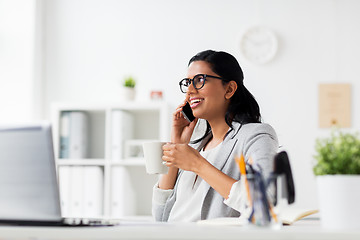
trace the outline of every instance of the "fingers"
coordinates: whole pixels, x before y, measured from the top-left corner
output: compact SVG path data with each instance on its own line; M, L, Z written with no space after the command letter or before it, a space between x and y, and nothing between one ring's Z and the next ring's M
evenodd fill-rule
M173 156L173 152L171 151L164 151L164 153L162 157L163 163L165 165L169 167L174 166L175 158Z
M176 144L168 143L164 145L163 144L162 150L163 148L163 153L162 160L164 161L163 165L164 164L169 167L174 166L175 159L174 155L174 151L176 148Z
M182 109L182 107L186 105L187 101L187 99L185 99L182 103L178 105L177 109Z
M179 105L178 106L175 111L173 115L176 116L174 115L178 115L178 112L179 114L180 112L182 117L182 113L181 113L182 109L185 105L187 103L187 99L186 99Z
M173 158L169 157L164 155L163 157L162 155L163 164L167 166L171 166L173 163Z
M183 118L183 115L181 111L182 111L182 107L178 107L180 108L177 108L173 114L173 119L176 120Z
M166 162L170 162L172 161L172 157L170 157L174 154L171 152L172 146L172 144L170 143L168 143L162 146L164 147L162 147L163 153L162 160Z
M194 130L195 127L197 123L198 119L199 118L195 118L189 125L190 129Z
M163 145L162 150L165 151L170 151L173 147L174 144L170 143L165 143L167 144Z

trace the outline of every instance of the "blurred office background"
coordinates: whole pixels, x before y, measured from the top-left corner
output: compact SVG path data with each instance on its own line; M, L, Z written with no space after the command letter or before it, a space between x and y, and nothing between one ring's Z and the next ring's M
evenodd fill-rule
M360 18L360 1L354 0L185 0L178 1L164 0L0 0L0 123L10 123L50 118L50 107L52 102L119 102L120 81L129 74L137 79L137 101L148 101L151 90L163 90L164 100L174 107L184 99L178 88L178 81L185 76L188 60L197 52L208 49L223 50L232 53L239 61L245 75L245 84L259 102L264 122L271 124L277 131L280 143L290 156L297 192L296 205L300 207L316 207L316 189L312 168L315 139L329 133L330 129L321 129L318 125L318 84L323 83L350 83L352 87L352 130L360 130L359 94ZM274 30L279 42L277 54L271 62L260 65L248 61L240 52L240 38L248 28L258 25Z

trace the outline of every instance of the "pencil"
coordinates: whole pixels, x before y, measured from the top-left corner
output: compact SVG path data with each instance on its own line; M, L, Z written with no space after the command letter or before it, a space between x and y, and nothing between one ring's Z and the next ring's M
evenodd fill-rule
M247 192L247 196L249 203L250 207L252 206L252 202L250 192L249 185L247 180L246 171L246 166L243 154L241 154L241 157L235 159L239 167L240 171L240 173L244 179L245 187Z

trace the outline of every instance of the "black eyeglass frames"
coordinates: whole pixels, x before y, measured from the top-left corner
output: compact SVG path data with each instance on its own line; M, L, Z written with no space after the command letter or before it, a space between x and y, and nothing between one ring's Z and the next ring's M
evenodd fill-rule
M187 93L188 87L193 83L194 88L198 90L202 88L205 84L206 78L214 78L226 81L226 79L220 77L204 74L198 74L194 76L193 79L186 78L182 79L179 83L180 89L182 93Z

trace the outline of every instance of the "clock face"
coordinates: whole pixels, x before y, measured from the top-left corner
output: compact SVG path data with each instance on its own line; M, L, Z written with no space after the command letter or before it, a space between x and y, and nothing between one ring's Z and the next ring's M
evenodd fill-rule
M278 45L276 36L272 31L264 27L252 27L245 32L241 39L240 47L241 51L245 58L254 63L259 64L263 64L273 59L276 54Z

